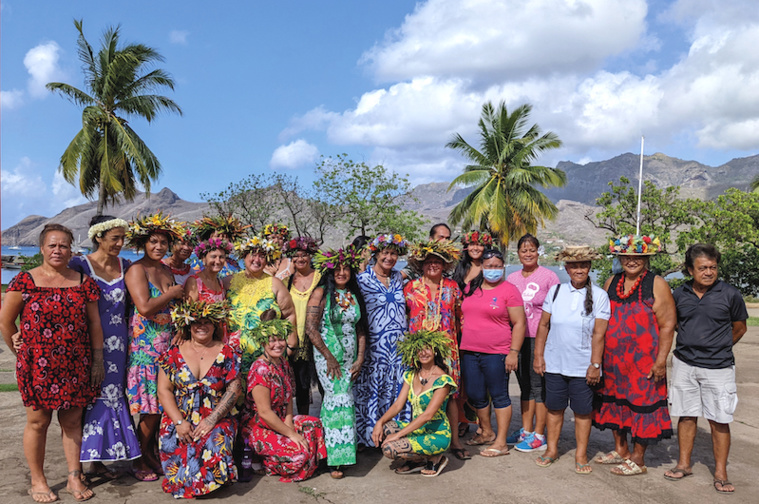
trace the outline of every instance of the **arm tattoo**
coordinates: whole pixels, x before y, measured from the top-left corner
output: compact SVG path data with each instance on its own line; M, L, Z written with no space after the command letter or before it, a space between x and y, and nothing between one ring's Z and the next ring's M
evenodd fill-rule
M230 383L226 391L219 402L216 407L207 418L211 422L215 425L222 418L226 417L237 401L242 391L241 377L240 379L239 377Z

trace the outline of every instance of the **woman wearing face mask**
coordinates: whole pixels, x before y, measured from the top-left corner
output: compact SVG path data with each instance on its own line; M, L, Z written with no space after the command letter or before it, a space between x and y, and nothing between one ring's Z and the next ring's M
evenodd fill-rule
M464 386L470 402L476 409L482 432L469 441L469 445L491 444L479 454L486 457L495 457L508 454L506 439L512 411L508 388L509 373L517 369L519 353L525 336L525 315L521 297L515 287L504 279L504 257L497 249L487 249L482 255L482 273L471 282L462 302L463 321L460 348ZM497 424L497 434L493 431L490 417L489 396L493 403Z

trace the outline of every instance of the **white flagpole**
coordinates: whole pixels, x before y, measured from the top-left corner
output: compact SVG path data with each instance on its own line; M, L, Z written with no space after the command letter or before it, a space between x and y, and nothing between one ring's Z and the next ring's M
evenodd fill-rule
M636 235L640 235L641 206L642 181L643 171L643 163L644 141L644 136L641 136L641 147L640 162L639 175L638 192L637 207L636 230Z

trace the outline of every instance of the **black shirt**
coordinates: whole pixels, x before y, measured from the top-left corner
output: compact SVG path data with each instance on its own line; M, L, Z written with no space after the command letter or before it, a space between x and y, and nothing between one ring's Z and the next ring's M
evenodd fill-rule
M700 299L693 290L691 281L684 284L673 292L677 310L678 331L674 354L682 361L692 366L713 369L720 369L734 365L732 333L732 323L748 319L747 309L740 293L735 287L718 280Z

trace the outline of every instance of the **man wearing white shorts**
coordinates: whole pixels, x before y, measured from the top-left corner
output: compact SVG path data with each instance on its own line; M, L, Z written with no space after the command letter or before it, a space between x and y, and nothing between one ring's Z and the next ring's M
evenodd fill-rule
M694 278L673 292L677 310L678 330L672 368L672 381L669 391L670 415L679 417L678 428L679 459L677 465L665 473L665 479L676 481L692 474L691 459L697 428L697 417L707 418L711 428L715 466L713 487L719 493L733 493L735 489L728 479L726 468L730 445L730 425L738 400L736 390L733 347L746 332L747 310L740 291L718 279L719 252L713 245L695 244L686 251L685 264L688 274Z

